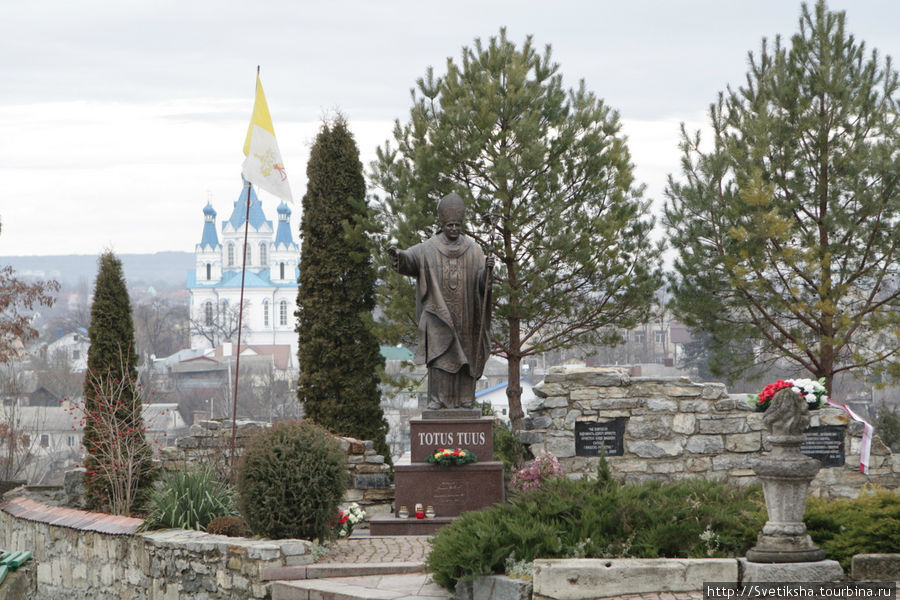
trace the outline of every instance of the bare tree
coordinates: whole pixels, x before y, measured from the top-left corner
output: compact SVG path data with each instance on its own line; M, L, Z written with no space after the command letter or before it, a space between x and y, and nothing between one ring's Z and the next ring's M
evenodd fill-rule
M25 385L24 380L25 376L23 371L14 368L4 364L0 371L0 393L2 400L0 407L0 480L14 480L18 478L27 478L27 469L33 458L36 441L41 434L37 423L30 423L21 408L21 398Z
M233 305L224 300L218 303L210 302L201 305L197 314L190 315L190 336L199 335L208 341L213 348L224 342L236 342L239 325L239 307L237 303ZM243 333L247 333L248 326L246 322L242 326ZM245 313L248 304L245 300L244 305Z
M189 346L189 322L187 306L174 303L164 298L154 298L150 301L134 305L133 313L137 346L139 355L168 356L180 350Z
M56 299L52 294L60 288L56 281L38 281L30 285L15 277L15 272L11 267L7 266L0 269L0 362L5 363L17 356L19 344L37 337L38 332L32 325L33 311L36 307L43 306L50 307Z
M83 387L83 373L74 372L65 350L58 350L42 356L37 356L32 358L37 378L37 383L59 399L73 399L80 395Z
M84 401L75 403L70 411L80 419L83 425L93 427L98 434L90 438L86 436L84 442L87 450L94 459L88 467L87 476L102 478L106 484L107 501L113 514L128 515L135 503L139 485L146 477L152 462L153 451L147 441L147 426L143 420L141 391L136 381L130 379L126 376L118 378L108 374L90 374L86 382L94 391L90 402Z

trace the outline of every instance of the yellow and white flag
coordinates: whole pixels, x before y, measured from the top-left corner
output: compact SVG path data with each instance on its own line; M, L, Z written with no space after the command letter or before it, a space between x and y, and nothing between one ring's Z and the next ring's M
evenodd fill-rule
M255 103L243 150L246 157L241 168L244 178L266 191L290 203L292 198L285 168L276 140L271 118L258 72L257 74Z

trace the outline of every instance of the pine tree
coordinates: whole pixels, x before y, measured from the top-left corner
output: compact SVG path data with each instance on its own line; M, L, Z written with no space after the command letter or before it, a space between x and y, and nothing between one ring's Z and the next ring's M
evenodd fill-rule
M817 378L825 377L830 390L834 375L853 369L897 372L900 347L900 162L897 71L846 32L844 12L830 12L821 0L812 11L804 4L797 33L785 47L777 37L771 47L764 39L758 56L752 54L745 86L722 93L710 112L713 137L711 148L701 147L699 133L692 136L683 131L682 180L669 179L665 219L679 256L672 282L675 313L692 329L709 335L714 370L733 375L780 360Z
M137 377L134 329L129 298L120 260L109 250L99 257L99 269L95 285L89 331L90 343L84 387L84 411L85 422L83 443L87 451L85 483L86 500L91 508L110 510L118 514L128 514L151 482L152 453L145 436Z
M522 429L520 371L523 358L580 344L588 345L617 339L616 333L646 319L660 281L659 266L661 249L648 239L653 223L640 187L634 182L630 155L616 114L581 83L578 88L564 91L558 65L551 62L549 45L541 56L528 38L520 49L501 30L499 36L463 49L461 63L448 59L446 76L436 78L431 67L417 83L409 124L395 126L394 141L378 149L372 180L385 192L380 215L382 226L399 247L408 247L430 236L436 221L436 200L453 191L463 196L468 208L463 231L496 257L493 293L493 352L508 359L508 394L512 427ZM403 327L391 342L414 339L415 317L412 283L386 270L382 292L386 320ZM493 221L481 218L493 213Z
M375 273L369 239L371 220L366 200L366 189L357 145L343 118L339 117L332 122L324 123L313 145L307 169L308 185L303 201L301 232L302 241L297 316L298 320L300 375L297 394L307 416L333 433L373 441L378 452L390 460L386 439L387 426L380 404L379 375L384 363L373 329L372 312L375 306Z

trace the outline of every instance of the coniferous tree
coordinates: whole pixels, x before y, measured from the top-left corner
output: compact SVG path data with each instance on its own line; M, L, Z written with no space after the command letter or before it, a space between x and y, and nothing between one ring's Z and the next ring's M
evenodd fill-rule
M575 89L564 90L558 64L551 62L549 45L541 55L528 37L520 49L501 31L499 36L463 49L461 62L447 61L447 75L435 78L431 67L417 83L409 124L395 126L393 147L389 142L378 150L372 179L385 193L381 207L382 226L398 247L408 247L429 237L436 222L436 200L453 191L463 196L468 208L463 231L496 257L493 293L492 352L508 359L508 395L512 427L522 429L520 371L523 358L580 344L590 345L619 339L614 330L624 330L647 319L654 295L660 285L660 248L648 239L653 225L641 187L634 182L632 161L616 114L582 84ZM399 324L408 336L391 339L415 339L414 284L385 269L383 295L386 321Z
M306 416L333 433L373 441L379 453L390 459L386 438L387 427L380 404L379 373L384 363L373 329L372 312L375 306L375 273L369 236L371 223L362 168L356 143L343 118L339 117L332 122L323 124L312 148L307 170L308 184L304 198L301 231L302 241L297 314L298 320L300 376L297 395L303 405Z
M99 268L94 291L89 330L90 343L84 387L84 413L85 421L83 443L87 452L85 483L86 500L90 508L105 509L121 514L129 513L151 482L152 452L146 440L141 407L142 402L137 383L135 340L130 301L120 261L110 250L98 257Z
M692 136L683 131L682 180L668 179L666 218L673 246L680 250L672 285L675 314L693 329L706 335L712 355L711 366L721 374L745 374L751 366L764 367L776 360L787 360L795 370L826 379L829 390L835 375L848 370L900 372L900 186L900 121L897 71L846 32L844 12L829 12L821 0L812 10L803 5L799 30L785 47L778 38L772 46L764 40L759 54L751 56L746 85L722 94L710 110L713 138L711 148L701 147L699 133Z

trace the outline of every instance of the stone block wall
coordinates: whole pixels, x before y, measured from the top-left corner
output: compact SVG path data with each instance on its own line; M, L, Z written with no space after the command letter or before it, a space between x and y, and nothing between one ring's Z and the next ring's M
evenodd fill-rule
M525 430L519 436L537 456L544 449L556 455L568 476L594 475L600 458L576 456L575 423L587 421L602 422L622 417L626 419L623 456L607 456L612 472L620 480L631 482L699 477L741 485L758 481L751 468L752 460L767 448L762 413L752 412L745 395L730 396L722 383L694 383L686 378L653 378L631 377L623 370L613 368L551 369L543 384L535 389L538 399L530 408ZM895 455L876 437L873 444L869 475L859 472L862 424L851 422L843 410L827 407L811 413L811 426L833 425L845 427L845 466L821 469L811 485L810 494L826 497L853 497L864 484L870 483L893 489L900 488L900 455Z
M366 512L368 517L389 515L394 497L390 465L386 464L384 457L375 453L373 442L344 437L336 438L347 458L346 468L349 476L349 486L343 502L344 506L356 501ZM232 429L230 420L219 421L202 421L192 426L188 435L177 439L175 445L161 449L162 466L167 469L182 469L190 465L208 464L217 469L222 477L227 478L230 455ZM239 456L253 435L269 424L252 421L238 421L235 433L235 453Z
M211 535L202 532L181 530L164 530L145 533L113 534L79 528L78 524L63 526L50 524L59 518L50 507L34 508L24 515L14 516L6 504L0 507L0 547L31 549L37 574L36 600L52 600L62 598L69 600L170 600L193 599L216 600L243 600L271 598L271 584L264 579L263 571L269 568L308 564L314 561L312 542L301 540L259 540Z

